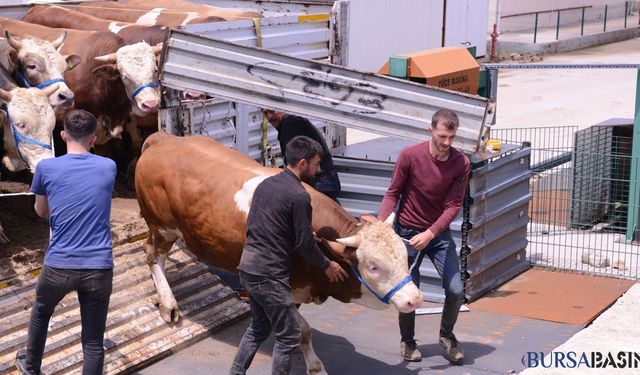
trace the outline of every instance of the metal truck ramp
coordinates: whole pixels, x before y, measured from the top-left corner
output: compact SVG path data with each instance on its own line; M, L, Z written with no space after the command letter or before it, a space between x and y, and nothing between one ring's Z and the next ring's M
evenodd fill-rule
M104 343L106 349L104 374L128 373L141 366L167 355L241 317L249 312L249 306L240 300L235 292L226 286L202 263L182 247L175 246L167 260L166 274L182 314L181 321L176 325L170 325L162 320L155 305L156 292L142 247L144 240L114 247L114 279ZM8 280L0 292L0 374L18 374L14 362L16 352L25 346L31 306L35 298L35 286L37 278L32 275L23 275L23 279ZM42 369L44 374L80 374L82 370L82 352L80 340L81 320L76 293L70 293L58 305L50 322Z

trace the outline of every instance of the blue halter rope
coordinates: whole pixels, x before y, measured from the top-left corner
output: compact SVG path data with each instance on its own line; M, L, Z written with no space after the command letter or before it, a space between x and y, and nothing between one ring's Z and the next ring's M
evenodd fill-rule
M53 84L58 83L64 83L65 81L61 78L53 78L55 79L48 80L40 83L34 86L35 87L39 89L42 89ZM19 69L18 71L17 69L17 75L20 80L25 88L30 88L32 87L29 82Z
M44 143L30 137L24 135L18 132L14 124L14 123L9 114L8 108L6 108L7 118L10 124L13 134L14 141L17 153L19 157L22 162L29 166L29 165L22 156L19 147L20 143L36 145L42 147L46 149L52 150L52 145Z
M391 297L401 288L408 283L412 281L411 275L407 276L388 292L385 296L381 296L374 291L366 282L362 277L356 267L351 266L352 270L355 274L358 279L361 283L363 285L379 300L383 303L388 304Z
M135 90L131 97L132 100L135 100L135 98L140 92L146 88L153 87L157 87L159 86L158 83L153 82L149 82L142 85Z

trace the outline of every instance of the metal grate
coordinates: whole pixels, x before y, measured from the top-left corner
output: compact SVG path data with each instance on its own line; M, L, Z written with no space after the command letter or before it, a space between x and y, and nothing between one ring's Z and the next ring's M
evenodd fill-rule
M640 279L640 248L634 243L627 243L625 236L629 206L629 188L631 181L631 164L632 129L631 122L612 121L581 130L574 126L513 129L492 129L491 136L504 142L514 143L528 141L531 145L531 170L533 174L530 183L532 198L529 208L528 241L528 259L534 265L572 270L582 272L635 279Z

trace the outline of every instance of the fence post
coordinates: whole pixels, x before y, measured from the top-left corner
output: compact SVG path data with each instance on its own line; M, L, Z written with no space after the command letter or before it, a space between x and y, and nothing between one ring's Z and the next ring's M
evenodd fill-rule
M629 200L627 221L626 240L629 242L636 240L635 235L638 225L640 210L640 175L639 171L640 165L640 67L637 72L636 96L633 138L632 155L630 179Z
M604 23L604 27L603 32L606 32L607 17L608 9L608 5L605 5Z
M558 8L557 13L557 18L556 35L556 40L560 39L559 38L559 34L560 20L560 11Z
M535 15L534 33L534 39L533 43L535 44L537 39L537 35L538 19L538 12L536 12Z
M628 1L625 1L625 5L624 18L624 27L626 30L627 26L627 21L628 5Z
M585 6L582 7L581 25L581 34L579 35L583 36L584 32L584 28L585 12Z

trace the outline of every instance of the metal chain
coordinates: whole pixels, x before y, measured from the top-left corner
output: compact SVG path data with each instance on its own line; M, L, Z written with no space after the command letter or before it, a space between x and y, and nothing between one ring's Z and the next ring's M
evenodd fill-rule
M636 69L640 68L640 64L483 64L482 66L486 69L561 69Z

